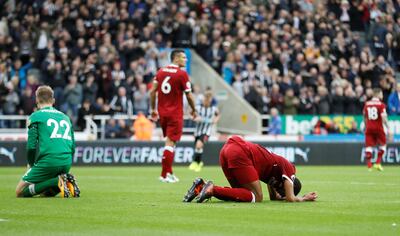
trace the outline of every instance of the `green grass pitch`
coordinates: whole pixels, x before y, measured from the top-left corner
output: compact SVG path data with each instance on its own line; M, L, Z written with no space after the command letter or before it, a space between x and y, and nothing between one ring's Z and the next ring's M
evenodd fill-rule
M155 235L368 235L400 235L400 170L398 166L386 167L384 172L367 172L366 167L320 167L298 166L297 173L303 184L302 195L307 191L317 190L319 197L318 202L294 203L271 202L267 199L258 204L223 202L216 199L203 204L191 203L181 203L183 196L194 178L199 175L207 179L212 179L216 184L226 186L227 183L219 167L207 167L199 174L190 171L185 167L175 167L175 172L181 181L175 184L159 183L158 178L160 167L73 167L72 171L78 179L82 192L81 198L75 199L48 198L18 199L14 197L14 189L25 168L0 168L0 235ZM265 184L263 195L267 195Z

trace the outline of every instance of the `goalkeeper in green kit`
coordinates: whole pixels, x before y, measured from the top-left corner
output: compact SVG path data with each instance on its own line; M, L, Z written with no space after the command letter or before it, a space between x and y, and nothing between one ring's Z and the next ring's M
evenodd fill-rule
M61 197L79 197L80 191L75 179L73 175L69 173L75 148L74 134L71 122L68 116L52 107L54 103L53 90L48 86L40 86L36 91L36 102L38 110L33 113L29 118L28 125L28 137L27 150L28 170L17 185L16 192L17 197L31 197L35 195L50 196L56 196L59 192Z

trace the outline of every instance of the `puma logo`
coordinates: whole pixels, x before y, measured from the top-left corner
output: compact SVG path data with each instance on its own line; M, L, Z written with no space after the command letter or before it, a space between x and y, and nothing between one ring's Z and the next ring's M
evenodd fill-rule
M14 147L12 150L13 151L7 151L9 150L3 147L0 147L0 156L2 155L8 157L10 159L11 163L15 163L15 159L14 155L17 149L17 148Z
M305 162L308 162L308 153L310 150L310 148L305 148L307 149L303 150L300 148L295 148L295 155L297 155L301 157L302 157Z

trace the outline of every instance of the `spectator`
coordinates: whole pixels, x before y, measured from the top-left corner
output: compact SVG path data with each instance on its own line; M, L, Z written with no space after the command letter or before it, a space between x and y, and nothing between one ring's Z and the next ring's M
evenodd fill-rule
M226 83L231 84L233 83L234 72L236 71L236 66L234 60L234 56L231 52L227 54L226 61L223 63L222 68L222 75Z
M290 89L287 89L284 97L283 108L283 113L286 115L293 115L297 114L297 107L299 104L299 99L294 96L294 92L292 88L288 88Z
M86 127L86 121L85 116L90 116L88 115L94 114L94 110L90 100L89 99L85 99L82 105L79 109L78 113L77 124L78 130L79 130L83 131Z
M117 138L117 136L120 132L121 130L117 123L115 119L109 119L105 128L105 137L108 138Z
M351 124L351 128L346 132L349 134L360 134L361 132L357 127L357 122L353 121Z
M12 77L17 76L19 79L19 88L23 89L24 88L25 88L27 81L27 72L31 67L32 69L32 63L30 62L22 66L22 62L21 59L17 59L14 63L13 67L11 69L10 76Z
M222 61L224 58L223 52L221 48L220 47L220 43L221 42L217 41L213 43L211 48L207 51L207 56L206 58L207 60L214 69L216 71L221 71Z
M245 98L247 102L249 102L250 105L259 112L262 113L263 109L263 101L260 92L261 92L260 89L261 89L258 85L257 81L255 81L251 84L250 84L248 92L246 93L244 98Z
M348 86L345 91L344 98L344 114L351 115L361 114L361 110L357 110L360 108L357 105L358 100L354 91L351 86Z
M396 90L391 93L388 99L388 114L391 115L400 115L400 83L397 83L396 88Z
M96 100L96 102L93 106L93 114L98 115L109 115L113 114L113 113L109 104L105 103L103 98L102 97L98 97Z
M176 19L177 17L177 22L174 24L173 29L172 36L173 34L173 39L174 47L190 47L192 43L191 40L192 30L189 24L187 24L185 15L181 13L178 13Z
M366 100L366 94L365 96L363 88L361 85L357 85L355 89L356 99L356 114L362 114L362 109L363 111L364 104Z
M298 109L298 113L301 114L315 114L315 109L313 92L312 88L309 89L305 87L301 89L300 88L299 102Z
M66 74L62 67L62 66L61 62L55 62L55 66L54 73L48 73L46 79L46 83L53 89L54 93L54 97L56 102L55 107L59 108L62 103L63 105L63 92L66 85Z
M330 114L330 108L331 100L327 90L325 87L319 86L317 92L317 96L315 97L315 101L317 108L317 113L320 115L326 115Z
M125 120L121 119L119 121L118 119L118 124L119 130L116 134L115 137L118 138L126 139L130 139L132 135L132 133L129 126L127 124Z
M324 122L326 121L320 120L318 120L318 121L314 127L313 132L313 134L322 135L331 134L335 134L340 133L339 127L337 123L330 121Z
M87 76L85 84L83 86L83 97L84 101L87 100L92 104L96 103L95 102L98 91L98 86L95 80L95 76L91 73Z
M4 114L6 115L10 115L17 114L17 108L20 101L20 99L13 83L12 82L8 82L6 85L7 90L8 90L4 100L3 109Z
M20 112L18 112L22 115L31 115L36 107L35 98L33 95L32 89L30 87L26 87L24 90L23 95L19 98L21 99L20 104Z
M241 77L240 73L236 73L233 77L233 81L234 80L232 84L233 88L237 93L240 97L244 97L244 85L242 81L242 77Z
M67 86L65 88L63 93L64 99L64 103L62 106L62 111L67 114L69 114L71 118L72 116L73 123L75 123L77 119L78 111L82 101L83 92L82 87L82 85L78 83L77 78L74 74L69 77L69 82Z
M344 114L345 108L345 98L343 93L343 89L340 85L335 88L335 92L333 96L332 94L331 112L332 114L336 114L336 115L340 114Z
M20 98L27 83L27 75L39 70L36 76L39 83L53 84L59 102L68 79L72 74L82 86L87 82L88 73L95 75L93 84L97 84L98 90L95 99L99 96L104 99L104 106L108 105L120 86L124 86L128 98L133 99L131 92L137 90L142 82L147 84L156 70L165 64L172 46L194 47L201 57L226 79L227 83L232 84L241 96L248 95L252 84L238 79L235 75L240 74L247 80L259 80L258 94L265 87L268 92L261 100L270 100L269 106L282 110L283 96L288 88L292 88L296 96L308 97L308 111L302 110L300 101L298 113L314 113L316 107L319 114L341 113L330 102L330 97L335 98L336 85L343 87L345 99L351 93L347 84L351 84L356 94L358 107L372 87L384 87L386 100L394 84L393 80L400 67L400 22L398 1L369 2L365 1L331 1L314 3L310 1L268 1L267 6L254 1L218 1L200 2L192 1L167 4L163 1L91 1L78 5L73 1L44 1L44 5L27 5L26 1L15 1L15 7L0 8L1 19L0 26L0 80L13 81L16 92ZM353 31L364 30L368 33L365 38L359 34ZM310 87L305 96L300 91L303 86ZM327 91L320 96L321 86ZM136 85L132 87L132 77Z
M141 112L146 116L148 115L149 111L149 104L150 98L149 93L148 93L146 84L140 84L139 86L139 90L135 91L134 94L134 107L135 113L137 113Z
M273 107L272 107L270 111L270 118L269 122L268 133L273 135L277 135L282 133L282 121L280 115L279 117L279 112L277 108Z
M17 114L17 107L20 101L18 94L15 89L15 85L11 82L6 83L7 93L4 98L3 111L4 115L12 115ZM16 128L17 124L17 122L13 121L5 121L5 124L10 128Z
M272 87L271 94L271 98L270 107L274 107L278 109L278 111L282 109L283 104L284 100L283 96L280 92L280 89L278 84L273 84Z
M119 114L132 115L133 113L133 105L131 99L126 96L126 91L125 87L122 87L122 86L118 88L118 94L114 96L110 103L110 106L113 111L114 112Z
M269 110L269 107L270 99L268 95L268 91L266 87L262 87L261 90L261 96L263 104L262 109L262 114L268 114Z
M134 136L135 140L142 141L149 141L151 140L154 127L154 124L148 119L146 117L142 112L138 112L138 116L134 122L133 124Z

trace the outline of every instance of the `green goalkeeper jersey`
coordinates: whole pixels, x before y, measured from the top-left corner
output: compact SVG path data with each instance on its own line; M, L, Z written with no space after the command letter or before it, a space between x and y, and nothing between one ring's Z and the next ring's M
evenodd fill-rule
M38 110L31 114L28 123L28 141L27 145L28 155L28 162L31 166L35 165L48 166L63 166L72 164L72 157L75 151L75 147L74 134L71 122L68 116L52 107L45 107Z

